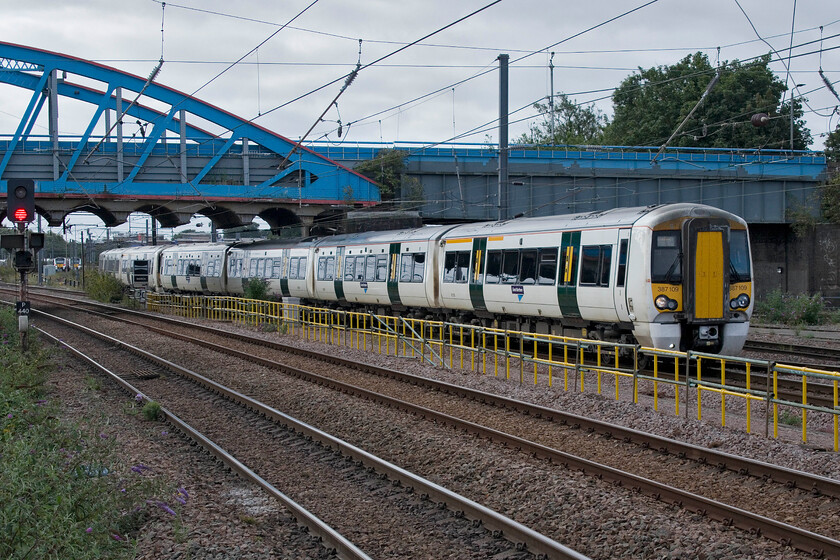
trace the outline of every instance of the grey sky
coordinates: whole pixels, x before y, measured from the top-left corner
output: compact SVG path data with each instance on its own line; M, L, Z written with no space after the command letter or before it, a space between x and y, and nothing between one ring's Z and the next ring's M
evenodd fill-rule
M549 94L549 56L545 51L519 59L645 3L611 0L569 1L504 0L469 19L362 72L309 138L338 140L335 120L342 119L345 141L442 141L493 121L498 115L498 73L493 71L453 88L449 86L495 66L498 53L511 54L510 110L525 109L512 115L512 139L527 130L528 118L535 115L529 105ZM310 4L312 0L276 2L245 0L237 2L183 0L162 4L156 0L90 1L38 0L7 8L0 23L1 40L55 51L107 64L146 77L161 56L161 21L163 15L163 68L157 81L191 94ZM490 0L448 1L320 0L253 54L200 91L198 97L245 118L257 117L256 122L295 140L306 132L340 89L340 82L280 109L268 111L341 76L356 64L361 38L363 65L489 4ZM568 93L579 102L594 101L601 110L611 115L609 92L579 93L614 87L637 67L671 64L690 53L702 49L714 63L720 45L720 60L744 59L767 53L770 47L759 41L734 0L687 1L660 0L625 17L551 48L555 53L554 90ZM814 112L807 116L817 149L822 146L821 135L837 124L838 116L827 117L839 102L821 83L820 66L831 81L840 80L840 49L792 59L792 79L803 86ZM793 0L740 0L759 32L784 56L789 46ZM840 32L840 3L832 0L798 0L793 44L811 41L826 37ZM7 85L0 89L0 132L13 132L29 94ZM62 106L60 127L63 134L81 134L93 108ZM499 138L492 128L461 140L482 143L486 134ZM823 41L824 49L840 46L840 37ZM771 67L785 81L785 68L778 62ZM819 42L794 52L819 51ZM440 93L416 102L410 100L440 89Z
M503 0L480 13L361 72L308 138L341 142L441 142L478 128L479 133L459 138L463 143L499 139L493 123L498 116L498 54L510 54L511 140L521 135L536 117L531 105L549 96L549 51L554 51L554 90L568 93L576 102L591 102L611 117L610 91L637 68L671 64L700 49L713 61L751 58L769 52L769 47L759 40L735 0L659 0L617 20L565 42L574 35L642 5L648 0L592 0L585 2L522 0ZM339 91L341 81L293 103L288 102L345 74L357 63L361 38L361 64L367 64L484 6L492 0L320 0L251 55L206 86L208 81L270 36L313 0L260 1L180 0L163 4L157 0L32 0L28 2L7 2L0 23L0 40L50 50L101 63L147 77L161 56L161 24L163 18L163 68L156 81L187 93L198 90L197 97L295 140L306 132ZM793 45L816 41L793 52L817 52L791 60L791 83L800 84L813 112L805 114L817 150L822 148L825 134L840 122L835 107L840 103L821 82L820 67L831 82L840 81L840 37L819 40L840 33L840 3L836 0L797 0ZM758 31L784 57L790 44L794 0L739 0ZM31 94L9 85L0 87L0 134L13 134ZM81 135L94 108L61 99L60 132L67 135ZM787 80L785 67L777 61L770 66L783 81ZM46 134L45 110L32 133ZM335 134L339 117L343 124L343 138Z

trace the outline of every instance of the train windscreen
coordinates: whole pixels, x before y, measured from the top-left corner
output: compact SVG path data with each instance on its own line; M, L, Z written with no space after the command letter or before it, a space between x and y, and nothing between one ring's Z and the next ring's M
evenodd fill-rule
M680 283L682 279L682 258L681 235L680 231L655 231L653 235L651 263L652 263L651 280L655 283Z
M731 230L730 235L730 282L733 283L751 281L751 271L748 244L748 236L746 230Z

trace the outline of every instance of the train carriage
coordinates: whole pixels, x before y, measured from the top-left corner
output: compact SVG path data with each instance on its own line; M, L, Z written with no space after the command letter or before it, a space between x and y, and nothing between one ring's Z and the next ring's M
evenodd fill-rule
M395 313L517 328L667 348L738 354L746 338L753 306L751 258L746 222L731 213L705 205L681 203L568 215L343 235L319 239L177 246L160 251L160 288L167 291L242 294L244 279L263 278L274 296L302 298L312 305L358 308L379 313L390 307ZM124 273L122 258L106 252L100 261L103 268L128 283L138 281Z
M237 243L229 249L227 259L227 292L234 295L244 295L245 282L254 278L264 280L267 284L268 292L279 297L308 298L313 294L309 286L306 273L310 262L309 256L311 241L303 240L265 240L253 242Z
M314 257L317 263L315 286L315 295L320 299L325 292L332 299L350 304L377 306L389 306L399 311L409 308L424 309L440 307L438 292L439 281L438 276L437 246L441 235L452 226L378 232L370 232L338 236L318 242ZM332 281L323 277L330 275L335 257L335 274Z
M161 257L160 285L166 291L189 293L220 294L226 292L226 272L224 264L229 244L219 243L175 245L162 250Z

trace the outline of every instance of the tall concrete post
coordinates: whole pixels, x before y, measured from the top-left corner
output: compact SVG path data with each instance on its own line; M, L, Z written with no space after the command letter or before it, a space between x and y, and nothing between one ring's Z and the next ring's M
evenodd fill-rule
M500 54L498 58L500 64L499 127L499 175L497 200L499 220L506 219L509 213L508 194L509 181L508 174L508 124L508 72L509 54Z

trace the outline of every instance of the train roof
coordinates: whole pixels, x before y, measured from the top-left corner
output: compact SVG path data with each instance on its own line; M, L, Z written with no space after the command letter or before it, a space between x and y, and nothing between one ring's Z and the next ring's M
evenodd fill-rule
M712 215L728 217L743 221L733 214L707 205L686 203L676 203L639 207L619 208L585 213L526 218L516 218L508 220L460 225L447 232L445 237L484 237L492 235L504 235L562 230L577 230L607 227L629 227L635 224L652 225L684 216L703 217Z
M448 225L444 226L426 226L417 228L397 230L373 231L345 234L321 238L317 240L316 245L321 246L358 245L375 243L410 242L421 242L436 238L456 226Z
M305 238L277 239L244 240L237 242L232 245L232 249L249 250L269 250L289 248L294 248L307 247L315 242L318 239L314 237L309 237Z

